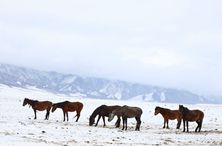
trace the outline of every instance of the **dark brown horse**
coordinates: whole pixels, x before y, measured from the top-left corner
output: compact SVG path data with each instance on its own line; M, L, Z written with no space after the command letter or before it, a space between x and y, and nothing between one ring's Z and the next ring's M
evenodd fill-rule
M28 104L33 108L35 117L33 118L35 119L37 118L36 113L38 109L38 111L42 111L46 110L47 111L46 113L45 120L48 120L49 119L50 111L50 110L52 106L52 102L48 101L43 101L33 100L26 98L25 98L23 102L23 106L26 106L24 105Z
M91 126L95 123L95 119L98 114L98 118L96 123L95 126L97 126L99 121L102 116L103 120L104 125L102 126L106 126L105 121L105 117L108 117L111 112L116 109L122 107L120 106L116 105L112 106L102 105L100 106L94 110L94 111L90 117L89 120L89 125ZM119 117L118 118L115 125L117 126L115 127L119 127L120 125L120 123L121 121Z
M182 117L179 111L180 110L172 110L165 108L163 108L158 106L155 108L155 112L154 115L156 115L160 113L163 117L164 119L164 124L163 128L165 128L165 124L166 124L166 128L169 128L168 124L169 120L173 120L177 119L178 123L177 122L177 127L175 128L179 129L181 124L181 121Z
M61 108L63 110L64 120L62 121L65 121L65 116L67 117L67 121L69 120L68 116L68 112L75 112L76 110L76 116L74 117L77 117L76 122L77 122L80 116L81 111L83 108L83 104L80 102L73 102L66 101L62 102L56 103L52 105L52 112L54 112L57 108Z
M184 105L179 105L179 110L181 113L183 121L183 132L185 132L185 128L187 125L187 132L189 132L188 126L188 122L190 121L192 122L196 121L196 122L198 125L195 130L195 132L200 132L201 129L204 116L204 113L202 111L198 110L190 110L186 107L182 106Z
M109 116L108 121L112 121L112 119L113 119L115 115L119 117L122 117L123 122L123 126L122 130L125 130L123 129L127 130L127 118L134 118L134 116L137 122L135 130L139 130L138 131L140 130L141 121L142 109L138 107L132 107L125 105L113 111L112 112Z

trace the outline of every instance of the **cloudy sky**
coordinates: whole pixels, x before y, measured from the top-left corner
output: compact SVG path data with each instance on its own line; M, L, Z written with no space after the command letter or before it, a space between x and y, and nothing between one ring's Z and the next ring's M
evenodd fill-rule
M30 67L42 70L52 70L65 73L70 73L89 76L103 77L113 79L118 79L166 87L170 87L189 90L202 95L209 95L222 96L222 1L218 0L149 0L114 0L110 1L98 0L83 0L79 1L71 0L67 0L63 1L59 0L40 0L36 1L26 0L0 0L0 62Z

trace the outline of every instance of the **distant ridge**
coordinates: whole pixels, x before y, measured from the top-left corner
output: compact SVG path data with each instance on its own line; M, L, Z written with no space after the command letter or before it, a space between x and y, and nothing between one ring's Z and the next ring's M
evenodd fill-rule
M197 95L188 91L173 89L159 87L128 82L116 80L111 80L99 78L89 77L82 77L77 75L57 73L58 72L47 72L23 67L19 67L14 65L4 64L0 64L0 83L5 85L26 88L30 86L56 93L60 93L68 95L76 94L77 93L84 97L106 99L129 100L139 100L159 102L180 103L203 103L212 102L205 98Z

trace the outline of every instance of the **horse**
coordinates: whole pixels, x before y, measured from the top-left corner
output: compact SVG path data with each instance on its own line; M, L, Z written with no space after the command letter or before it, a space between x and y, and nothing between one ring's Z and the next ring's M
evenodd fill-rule
M156 115L160 113L163 117L164 119L164 124L163 128L165 128L165 124L166 124L166 128L169 129L169 128L168 124L169 120L173 120L177 119L178 123L177 121L177 127L175 128L179 129L181 124L181 121L182 117L179 111L180 110L172 110L165 108L164 108L157 106L156 108L155 106L155 111L154 115Z
M62 121L65 121L67 117L67 121L69 121L68 114L68 112L75 112L76 110L76 114L74 118L77 117L76 121L77 123L80 116L81 111L83 108L83 104L80 102L75 102L63 101L65 102L54 103L52 106L52 112L54 112L57 108L61 108L63 110L64 120Z
M89 126L92 126L93 125L95 121L95 118L98 114L98 118L96 123L95 126L97 126L100 119L102 117L104 125L103 124L104 128L106 125L105 121L105 117L109 117L109 115L112 111L121 107L121 106L116 105L112 106L102 105L98 107L94 110L89 119ZM117 128L118 127L120 126L120 124L121 120L119 116L115 124Z
M50 111L52 106L52 102L48 101L43 101L33 100L26 98L25 98L23 102L23 106L26 106L24 105L29 104L32 108L34 111L34 115L35 115L34 119L38 119L37 118L36 114L37 110L39 111L43 111L46 110L46 113L45 120L48 120L49 119Z
M112 111L109 115L108 121L110 121L108 122L112 121L115 115L119 117L122 117L123 122L123 126L122 130L125 130L123 129L127 130L127 118L134 118L134 116L137 122L135 130L137 131L137 130L139 131L140 130L141 120L141 116L143 112L141 108L137 107L132 107L125 105L117 109Z
M187 132L189 132L188 126L188 122L191 121L191 122L196 121L197 125L198 124L195 130L195 132L200 132L201 129L204 116L204 113L202 111L198 110L190 110L186 107L182 106L184 105L179 105L179 110L182 116L183 122L183 132L185 132L185 128L187 125Z

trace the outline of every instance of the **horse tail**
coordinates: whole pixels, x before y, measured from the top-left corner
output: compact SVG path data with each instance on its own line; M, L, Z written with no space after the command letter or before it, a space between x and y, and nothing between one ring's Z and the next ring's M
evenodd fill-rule
M201 130L203 121L204 115L204 114L201 110L202 113L201 118L199 124L199 132Z
M79 111L81 112L83 108L83 104L81 102L79 105Z

